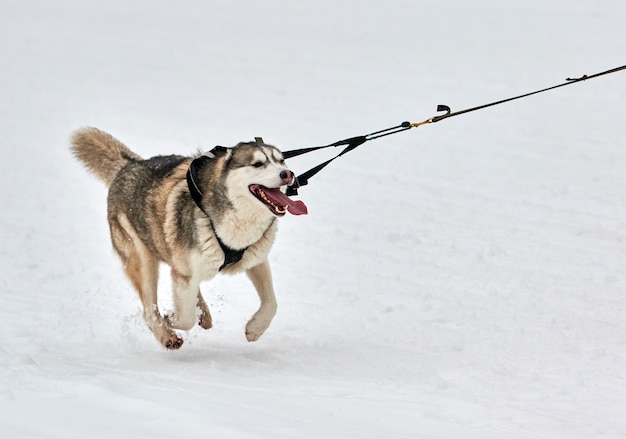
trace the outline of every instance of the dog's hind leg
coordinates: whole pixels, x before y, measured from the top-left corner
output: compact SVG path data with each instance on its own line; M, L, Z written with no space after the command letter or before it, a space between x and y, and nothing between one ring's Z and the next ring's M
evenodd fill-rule
M269 262L266 260L260 264L247 270L246 273L256 289L260 299L260 306L258 310L249 321L246 326L246 339L251 342L258 340L269 326L277 310L277 303L275 297L270 267Z
M141 241L125 215L121 214L114 218L109 219L113 244L123 262L125 271L139 295L142 302L144 319L157 340L168 349L179 349L184 341L171 329L167 325L160 313L157 302L157 290L159 261L146 247Z
M200 310L201 314L200 313L199 324L202 328L209 330L212 326L212 319L209 308L204 299L199 289L198 291L197 302L197 306Z

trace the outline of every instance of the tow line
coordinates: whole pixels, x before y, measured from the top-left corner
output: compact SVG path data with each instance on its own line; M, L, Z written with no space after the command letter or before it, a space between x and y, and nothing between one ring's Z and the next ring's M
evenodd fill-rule
M307 185L310 179L334 160L355 149L359 146L368 141L394 134L424 125L434 123L456 116L468 113L548 91L576 83L589 80L620 71L626 70L626 65L590 75L585 75L574 78L566 78L565 82L552 86L531 92L477 106L458 111L452 112L450 107L446 105L438 105L436 111L446 113L434 116L420 122L413 123L406 121L396 126L377 131L364 135L349 138L326 145L298 149L282 152L286 159L290 158L321 149L346 145L344 149L334 157L320 164L297 176L293 184L287 188L287 194L289 196L298 194L298 188Z

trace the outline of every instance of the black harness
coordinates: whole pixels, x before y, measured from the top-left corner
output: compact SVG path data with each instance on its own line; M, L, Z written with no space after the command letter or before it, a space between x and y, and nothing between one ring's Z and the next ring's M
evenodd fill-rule
M186 176L187 183L190 194L194 202L207 217L209 220L210 226L217 241L224 254L224 263L220 266L219 271L230 265L234 264L240 261L248 247L240 249L233 249L224 243L217 233L215 227L211 218L207 211L202 206L201 202L203 195L199 187L199 182L197 174L197 168L201 162L215 158L215 152L225 150L224 147L218 146L192 161L188 169Z

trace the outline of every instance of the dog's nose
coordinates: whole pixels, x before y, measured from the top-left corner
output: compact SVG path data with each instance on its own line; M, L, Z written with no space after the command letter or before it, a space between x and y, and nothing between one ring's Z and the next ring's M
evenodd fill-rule
M288 170L282 170L279 175L283 183L288 184L292 184L292 183L294 179L294 175L292 171Z

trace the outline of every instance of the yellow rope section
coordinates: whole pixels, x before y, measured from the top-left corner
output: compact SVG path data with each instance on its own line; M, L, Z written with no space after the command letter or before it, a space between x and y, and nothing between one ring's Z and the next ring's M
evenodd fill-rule
M410 124L411 127L419 127L419 126L427 124L432 123L433 119L432 117L430 118L425 120L421 122L417 122L413 123Z

